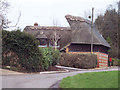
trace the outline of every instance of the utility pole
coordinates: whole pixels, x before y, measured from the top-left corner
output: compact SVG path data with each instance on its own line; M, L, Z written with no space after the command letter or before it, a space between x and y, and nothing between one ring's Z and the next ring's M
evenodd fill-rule
M93 53L93 24L94 12L94 8L92 8L92 17L91 30L91 53Z

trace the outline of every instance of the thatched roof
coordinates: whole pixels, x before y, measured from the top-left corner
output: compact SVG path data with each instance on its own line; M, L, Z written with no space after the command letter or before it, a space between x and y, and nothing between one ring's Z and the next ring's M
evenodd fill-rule
M79 44L77 43L82 44L90 44L91 42L91 22L87 20L84 19L84 18L68 15L65 16L67 20L70 25L72 33L72 36L71 43L76 43ZM98 31L96 27L95 26L94 24L93 31L93 44L102 45L107 47L111 47L110 46Z
M68 45L69 44L70 46L70 43L83 44L91 44L91 23L90 21L78 16L66 15L65 17L70 25L70 27L65 27L49 26L26 26L24 30L24 32L26 32L30 34L32 34L37 38L50 38L50 34L51 36L55 35L53 34L55 30L56 30L58 34L59 34L61 39L62 39L63 36L63 40L61 40L61 48L66 48L64 47ZM110 47L110 46L102 36L99 32L97 28L96 28L94 24L93 31L93 44L96 45L104 45L102 46Z
M54 34L56 30L57 34L59 34L61 36L66 33L67 33L71 32L71 28L69 27L64 27L50 26L27 26L24 28L24 32L26 32L33 35L37 38L48 38L48 39L54 35Z
M42 38L46 39L48 37L44 34L39 34L41 35L38 35L35 37L39 39Z
M64 27L52 26L27 26L23 29L27 31L28 30L71 30L70 27Z

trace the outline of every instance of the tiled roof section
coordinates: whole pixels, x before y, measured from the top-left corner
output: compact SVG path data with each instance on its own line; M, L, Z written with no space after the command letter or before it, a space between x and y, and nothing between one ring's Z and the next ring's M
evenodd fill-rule
M65 18L71 20L83 22L90 23L88 24L92 23L90 21L78 16L66 15Z
M71 28L69 27L63 27L51 26L27 26L26 25L25 30L29 29L30 30L71 30Z

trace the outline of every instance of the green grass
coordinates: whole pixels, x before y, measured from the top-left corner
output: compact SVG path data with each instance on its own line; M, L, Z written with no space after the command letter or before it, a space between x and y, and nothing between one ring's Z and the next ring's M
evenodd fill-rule
M104 72L93 72L80 74L73 76L69 76L63 79L60 83L60 87L63 88L118 88L118 71L106 71Z

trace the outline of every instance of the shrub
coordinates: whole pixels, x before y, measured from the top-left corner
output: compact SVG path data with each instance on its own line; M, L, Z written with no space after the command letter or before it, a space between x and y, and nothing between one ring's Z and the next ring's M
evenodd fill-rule
M11 32L3 30L2 35L2 48L3 52L2 53L2 59L3 57L2 65L8 66L7 65L20 68L28 71L29 72L34 72L41 71L42 54L43 53L39 50L38 46L38 42L34 36L33 38L33 36L26 33L20 32L19 30L15 31L11 31Z
M112 58L112 62L113 66L120 66L120 59Z
M42 67L45 71L46 70L51 66L53 66L57 64L59 59L59 51L57 49L56 51L52 48L40 48L40 52L41 50L43 55L42 62Z
M59 61L60 58L60 54L59 50L53 50L52 57L53 55L52 66L53 66L57 65Z
M97 55L91 54L71 54L63 53L61 54L60 63L59 61L60 65L71 67L80 68L82 69L85 68L87 69L90 68L95 68L96 67Z

